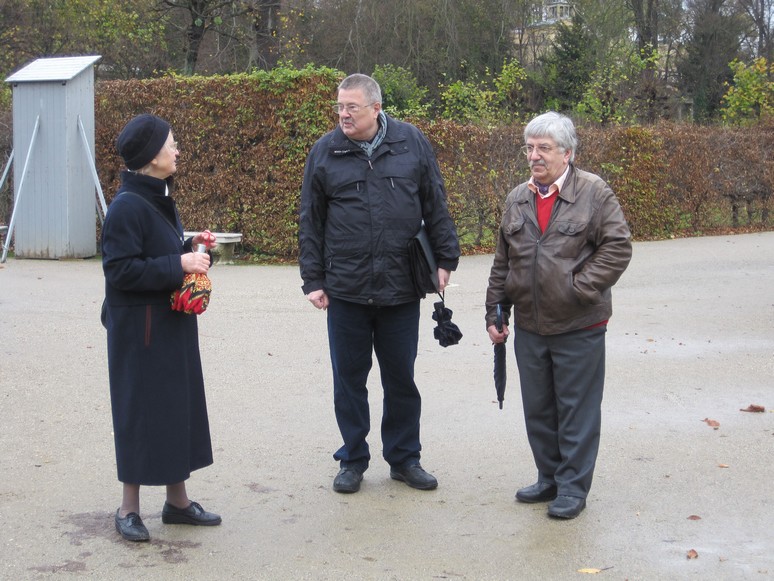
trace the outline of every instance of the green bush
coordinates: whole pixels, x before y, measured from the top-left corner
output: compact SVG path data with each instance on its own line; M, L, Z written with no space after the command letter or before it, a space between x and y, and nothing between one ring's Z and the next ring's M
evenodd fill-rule
M424 102L428 92L427 88L419 86L416 78L410 70L389 64L384 66L376 65L372 76L379 84L381 88L384 108L387 113L397 117L426 118L429 112L430 104Z

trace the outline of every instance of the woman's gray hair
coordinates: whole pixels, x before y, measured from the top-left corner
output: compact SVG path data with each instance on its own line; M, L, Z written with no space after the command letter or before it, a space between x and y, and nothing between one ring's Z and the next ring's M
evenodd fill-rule
M372 78L363 74L356 73L348 76L338 85L338 90L361 90L369 103L382 103L382 98L381 89L378 83Z
M524 137L525 141L530 138L547 137L552 138L560 148L571 152L569 161L573 163L578 144L578 141L574 125L570 117L551 111L535 117L524 129Z

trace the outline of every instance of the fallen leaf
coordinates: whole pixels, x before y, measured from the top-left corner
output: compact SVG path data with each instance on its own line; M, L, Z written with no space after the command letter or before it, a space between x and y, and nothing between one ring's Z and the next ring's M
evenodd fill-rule
M688 560L689 559L697 559L699 555L698 554L694 549L692 549L688 551L686 556Z
M697 515L690 515L690 516L686 518L688 518L688 520L701 520L701 517Z
M704 422L709 426L716 430L719 428L720 424L718 421L707 418L703 419L705 420L701 420Z
M601 572L603 570L596 568L582 568L577 571L578 573L591 574L596 574Z
M723 463L717 465L719 466L717 467L722 468L729 468L729 465L725 464L721 464Z
M740 409L740 411L745 412L757 413L761 413L765 412L765 407L760 405L754 404L750 404L747 408L743 409Z

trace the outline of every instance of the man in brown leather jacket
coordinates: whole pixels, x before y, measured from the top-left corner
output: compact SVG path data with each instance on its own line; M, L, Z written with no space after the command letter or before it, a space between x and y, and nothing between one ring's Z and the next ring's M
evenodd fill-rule
M514 344L521 385L526 430L538 472L537 482L516 492L517 500L530 503L550 501L547 514L560 518L575 518L585 508L599 446L604 375L606 324L612 313L611 289L629 264L632 251L629 229L615 194L599 176L577 169L573 164L578 141L570 118L550 111L533 119L524 130L524 148L532 174L529 181L516 187L507 197L486 297L486 325L492 343L502 343L510 333L507 322L500 333L495 326L496 308L499 303L507 315L513 305Z

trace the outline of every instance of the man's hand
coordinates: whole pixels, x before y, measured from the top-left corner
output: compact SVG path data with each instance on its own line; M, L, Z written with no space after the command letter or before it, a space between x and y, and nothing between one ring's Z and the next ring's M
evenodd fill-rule
M498 331L496 325L490 325L487 329L490 338L493 344L497 344L505 342L509 334L509 330L507 325L503 325L502 333Z
M450 278L451 272L448 270L442 268L438 268L437 273L439 282L439 286L438 291L443 292L447 286Z
M322 310L326 310L329 304L329 300L325 291L321 289L311 292L307 295L307 299L317 308Z

